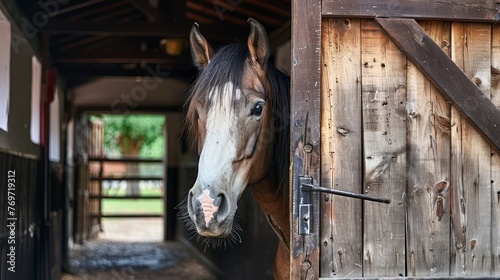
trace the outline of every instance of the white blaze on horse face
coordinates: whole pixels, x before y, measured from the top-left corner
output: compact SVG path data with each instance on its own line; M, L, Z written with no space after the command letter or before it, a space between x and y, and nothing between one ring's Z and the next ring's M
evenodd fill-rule
M233 163L237 157L237 147L241 137L237 132L238 120L237 115L234 109L233 103L235 99L242 98L243 95L240 89L235 89L233 84L230 82L219 88L219 87L212 89L209 93L212 105L208 110L206 120L206 134L199 161L199 167L198 180L202 188L218 189L225 192L232 197L230 194L236 192L239 196L245 186L236 185L234 181L242 181L236 178L234 172ZM235 186L242 189L229 189Z
M203 211L205 222L205 224L208 228L209 221L213 218L219 207L214 204L214 199L210 195L210 191L211 190L207 189L202 192L202 193L197 199L201 204Z

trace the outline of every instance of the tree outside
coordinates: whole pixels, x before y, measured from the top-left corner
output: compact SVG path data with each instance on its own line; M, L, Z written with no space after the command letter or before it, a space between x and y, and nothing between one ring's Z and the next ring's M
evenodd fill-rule
M96 116L91 116L100 118L104 123L104 137L105 153L107 157L119 158L120 157L147 158L162 158L164 152L165 142L162 131L165 124L165 116L161 115L129 114L125 115L111 114ZM138 196L140 193L138 181L128 181L126 189L126 196ZM130 162L127 166L127 173L136 176L140 174L139 164Z

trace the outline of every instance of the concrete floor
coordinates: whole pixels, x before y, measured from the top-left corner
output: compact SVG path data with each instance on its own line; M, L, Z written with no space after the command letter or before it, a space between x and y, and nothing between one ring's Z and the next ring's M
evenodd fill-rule
M208 269L197 259L192 256L188 248L179 242L162 242L161 219L129 219L133 221L122 220L104 221L103 225L105 232L96 240L80 245L75 245L70 252L71 273L63 275L62 280L85 280L89 279L104 280L130 280L134 279L155 280L164 279L181 280L216 279L212 272Z
M163 238L163 219L161 218L103 218L102 222L103 232L99 234L99 240L102 241L137 242L162 242Z

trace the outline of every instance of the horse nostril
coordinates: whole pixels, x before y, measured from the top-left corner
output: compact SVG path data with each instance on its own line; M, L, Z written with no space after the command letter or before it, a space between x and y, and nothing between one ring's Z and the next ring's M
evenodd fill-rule
M223 194L219 194L215 200L214 201L214 205L218 206L218 216L220 216L223 218L227 217L229 211L227 197Z
M188 213L194 213L193 197L194 195L193 196L193 191L189 191L188 195L187 204L188 209Z
M220 206L221 202L222 202L223 198L222 194L219 195L214 199L213 204L216 206Z

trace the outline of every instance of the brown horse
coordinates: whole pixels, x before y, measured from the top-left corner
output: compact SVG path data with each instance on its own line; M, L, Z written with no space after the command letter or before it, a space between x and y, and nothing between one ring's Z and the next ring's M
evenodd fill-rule
M198 176L187 197L187 219L190 227L194 229L206 244L222 244L239 241L238 226L233 223L238 200L246 188L250 187L254 196L280 240L274 268L275 279L289 279L289 205L288 193L289 145L289 78L269 63L270 48L267 35L262 25L253 19L249 19L250 31L247 44L228 44L215 53L200 32L195 22L190 34L190 43L194 62L201 72L193 86L189 101L186 122L192 139L198 150L199 156Z

